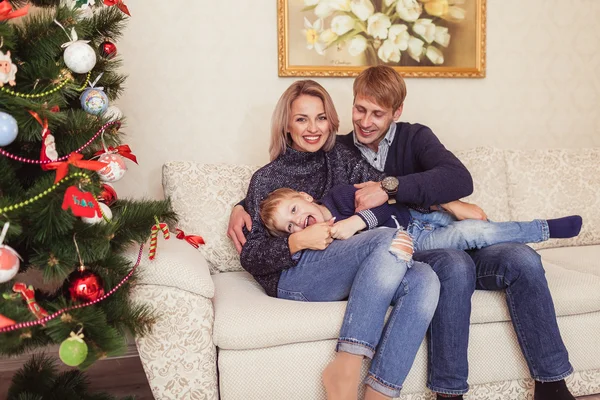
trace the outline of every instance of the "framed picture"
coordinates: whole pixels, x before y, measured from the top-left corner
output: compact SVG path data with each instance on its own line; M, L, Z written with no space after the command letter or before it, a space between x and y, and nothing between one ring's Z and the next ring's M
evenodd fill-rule
M468 77L481 78L485 76L485 58L486 0L278 0L278 50L279 76L355 76L368 66L383 64L395 67L404 77Z

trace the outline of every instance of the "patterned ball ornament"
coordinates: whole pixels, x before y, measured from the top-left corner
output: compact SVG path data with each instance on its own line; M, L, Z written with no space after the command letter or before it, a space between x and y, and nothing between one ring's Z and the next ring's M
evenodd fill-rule
M83 41L76 41L68 46L65 51L63 56L66 66L75 73L85 74L92 70L96 64L96 53L92 47Z
M104 91L99 88L92 88L85 89L80 98L82 108L88 113L94 115L99 115L105 112L109 105L109 100L107 96Z
M4 245L0 245L0 283L4 283L9 281L19 272L20 262L18 254L15 250L8 246Z
M100 178L104 182L115 182L119 180L124 176L127 169L124 159L120 155L111 153L104 153L99 157L98 161L107 163L108 165L97 172Z
M99 48L99 52L101 56L109 60L113 58L117 55L117 48L115 44L109 41L105 41L100 44Z
M18 132L18 127L17 122L14 117L9 114L4 112L0 112L0 147L9 145L16 139Z
M102 278L96 273L86 269L83 267L79 267L78 269L69 275L63 286L63 291L64 295L74 301L81 302L91 302L96 300L104 295L104 288Z
M80 365L87 358L88 352L88 347L83 338L84 334L76 334L73 332L71 332L70 337L63 341L59 349L59 356L62 362L67 365L73 367Z

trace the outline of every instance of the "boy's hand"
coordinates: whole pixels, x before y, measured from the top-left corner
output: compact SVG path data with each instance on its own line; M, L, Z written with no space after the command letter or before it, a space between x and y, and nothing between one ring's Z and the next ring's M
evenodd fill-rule
M304 229L289 236L288 243L289 248L292 255L299 251L306 249L317 250L325 250L333 240L330 232L334 221L330 220L325 222L314 224Z
M357 232L366 228L366 225L363 220L359 217L355 215L345 220L337 222L332 226L331 231L331 236L336 239L347 239L353 236Z
M482 220L486 221L488 219L486 213L477 205L458 200L448 203L442 204L443 209L453 215L457 220L472 219Z
M355 195L355 212L359 212L363 210L377 207L382 205L388 201L388 195L382 188L380 182L369 181L367 182L353 185L355 188L359 189Z

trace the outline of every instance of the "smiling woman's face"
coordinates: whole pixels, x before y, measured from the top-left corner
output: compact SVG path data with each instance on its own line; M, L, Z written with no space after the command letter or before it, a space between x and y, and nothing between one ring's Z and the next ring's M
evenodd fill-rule
M302 95L292 102L290 116L288 123L288 129L293 143L292 148L298 151L307 152L315 152L321 149L329 137L331 130L330 124L327 118L322 100L317 97L306 95Z

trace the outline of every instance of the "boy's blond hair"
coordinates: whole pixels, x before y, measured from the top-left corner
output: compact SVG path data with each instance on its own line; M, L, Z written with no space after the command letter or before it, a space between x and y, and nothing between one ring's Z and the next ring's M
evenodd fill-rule
M288 188L279 188L269 194L260 204L260 217L266 229L272 236L279 237L287 236L287 234L276 229L275 225L277 208L282 200L289 199L297 196L301 197L301 193L295 190Z
M355 80L353 86L353 90L354 100L359 95L368 98L373 99L375 103L386 108L390 108L394 111L398 109L404 102L407 92L405 82L401 75L394 69L388 66L380 65L367 68L360 73Z

